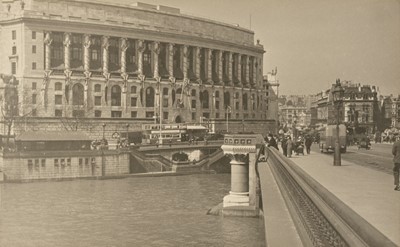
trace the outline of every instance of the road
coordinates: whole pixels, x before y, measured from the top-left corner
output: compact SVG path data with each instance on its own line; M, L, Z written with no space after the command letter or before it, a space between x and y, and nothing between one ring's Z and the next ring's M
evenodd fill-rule
M372 146L370 150L362 149L358 150L357 146L353 146L347 147L347 152L342 155L342 159L346 160L358 165L364 166L380 171L387 173L392 174L393 164L393 155L391 154L392 146L391 144L378 144L372 143ZM313 143L312 151L319 152L318 145ZM329 153L325 155L333 155L333 153Z

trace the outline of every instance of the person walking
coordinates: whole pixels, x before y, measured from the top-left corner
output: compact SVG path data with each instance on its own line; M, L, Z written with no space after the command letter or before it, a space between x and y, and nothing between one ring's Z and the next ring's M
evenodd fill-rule
M266 146L271 147L273 147L278 150L279 150L277 143L275 139L272 134L268 134L267 139L268 137L268 145Z
M393 172L394 178L394 183L396 187L393 189L400 192L399 179L400 161L400 137L397 137L397 141L393 144L392 151L392 153L394 156L393 160L394 164Z
M293 147L294 145L293 141L292 141L290 136L288 136L287 145L287 157L290 158L291 158Z
M312 144L312 140L311 136L307 135L305 138L305 142L306 150L307 154L310 154L310 149Z
M283 151L283 155L287 157L287 137L285 136L284 135L281 142L281 146Z

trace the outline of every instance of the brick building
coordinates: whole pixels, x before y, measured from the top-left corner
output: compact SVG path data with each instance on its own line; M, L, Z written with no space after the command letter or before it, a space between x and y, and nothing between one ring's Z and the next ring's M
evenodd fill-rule
M274 120L268 118L268 88L263 78L263 46L254 42L254 31L237 26L181 14L179 9L139 3L134 5L105 4L91 1L32 0L2 0L0 6L0 73L13 75L17 84L19 113L11 131L16 134L29 130L82 130L94 139L102 136L102 124L106 123L106 137L117 131L141 130L142 124L157 122L167 123L200 122L206 119L213 124L216 131L224 129L224 120L229 113L230 131L241 130L243 119L254 132L263 133L274 130ZM2 135L7 131L3 120Z

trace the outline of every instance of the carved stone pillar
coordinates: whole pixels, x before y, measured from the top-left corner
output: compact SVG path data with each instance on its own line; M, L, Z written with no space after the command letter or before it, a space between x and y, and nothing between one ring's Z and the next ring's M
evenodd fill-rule
M121 55L120 59L121 65L121 74L126 74L126 52L129 46L129 44L127 38L121 38L121 45L120 49Z
M237 56L237 75L239 82L239 86L243 85L243 83L241 77L241 56L239 53Z
M224 56L223 51L219 50L218 53L218 80L221 85L223 82L223 54Z
M159 59L160 47L160 43L158 42L153 42L152 50L154 57L154 68L153 77L157 79L157 78L161 77L159 75Z
M253 134L227 134L224 138L224 145L221 147L226 155L231 158L231 190L228 195L223 198L223 215L250 216L257 216L259 213L259 195L257 194L258 180L256 172L256 158L263 142L263 138L261 135ZM255 210L250 213L249 207L251 207Z
M233 70L232 65L233 59L232 61L233 57L233 54L230 52L229 52L227 57L228 71L227 71L228 73L228 77L229 83L226 84L231 84L233 80L232 73Z
M45 48L45 71L50 71L51 65L51 45L52 43L51 32L47 32L46 31L44 40Z
M90 35L88 34L84 34L84 70L85 72L89 72L90 70L90 50L91 42Z
M200 69L201 65L200 67L201 59L201 49L203 49L199 47L195 47L195 72L196 78L200 79Z
M71 33L64 33L64 43L63 41L64 47L64 58L65 70L68 71L70 70L70 55L71 37Z
M143 64L143 53L145 49L145 45L143 40L138 40L137 46L138 54L138 71L139 77L144 77Z
M213 50L211 49L207 49L207 81L212 82L212 62L213 56L212 54Z
M249 56L246 56L245 59L245 64L246 72L245 76L246 84L249 84L250 79L249 76L250 74L249 73L250 63Z
M186 45L184 45L183 48L183 70L184 80L187 80L188 78L188 57L189 47Z
M103 54L103 74L108 74L109 72L108 60L109 56L109 37L107 36L103 36L102 44Z
M258 80L257 79L257 67L256 65L258 64L257 59L256 57L252 57L253 61L252 65L253 69L253 81L252 83L256 85L257 85Z
M175 82L174 71L173 63L174 51L174 45L173 43L169 43L168 46L168 66L169 80L173 83Z

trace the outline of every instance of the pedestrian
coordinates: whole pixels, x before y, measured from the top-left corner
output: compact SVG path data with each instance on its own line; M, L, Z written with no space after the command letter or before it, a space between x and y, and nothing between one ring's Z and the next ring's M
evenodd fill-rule
M400 191L399 180L400 161L400 137L397 137L397 141L393 144L392 150L392 154L394 155L393 161L394 163L393 173L394 177L394 183L396 187L395 186L394 190Z
M284 135L281 142L281 146L283 151L283 155L287 157L287 137L285 136Z
M293 141L292 141L290 136L288 136L287 145L287 157L290 158L291 158L293 147L294 145Z
M268 145L266 146L271 147L273 147L277 149L278 151L279 149L277 143L275 139L272 134L268 134L267 139L268 137Z
M310 154L310 149L312 144L312 140L311 136L307 135L305 138L305 143L307 154Z

